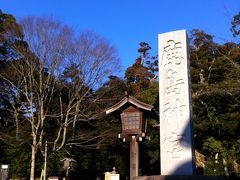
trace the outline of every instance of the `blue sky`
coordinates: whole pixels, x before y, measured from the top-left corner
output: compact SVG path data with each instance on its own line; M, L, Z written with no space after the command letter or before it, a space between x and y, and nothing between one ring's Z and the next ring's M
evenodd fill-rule
M0 9L5 13L9 13L13 15L18 19L24 16L35 15L49 15L58 18L64 23L69 25L78 30L89 30L101 35L107 39L116 46L121 60L122 70L120 76L124 76L124 73L127 67L131 66L139 55L137 50L141 41L147 42L152 48L151 55L157 55L157 34L182 29L186 29L188 32L193 29L201 29L210 34L215 36L215 40L220 43L228 41L234 41L229 30L230 29L232 17L240 11L240 0L153 0L78 0L0 0Z

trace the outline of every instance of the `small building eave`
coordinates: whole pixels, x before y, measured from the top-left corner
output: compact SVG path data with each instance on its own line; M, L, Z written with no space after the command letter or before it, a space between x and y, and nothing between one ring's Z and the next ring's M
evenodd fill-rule
M126 96L128 97L125 97L119 102L109 108L105 111L107 115L108 114L109 114L115 111L120 109L123 106L128 103L129 103L137 107L138 108L148 111L152 111L153 107L153 106L142 102L130 96Z

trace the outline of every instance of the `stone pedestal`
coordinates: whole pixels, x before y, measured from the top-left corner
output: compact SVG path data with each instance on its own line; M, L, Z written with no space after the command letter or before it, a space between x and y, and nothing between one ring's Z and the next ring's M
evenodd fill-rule
M142 176L134 177L133 180L228 180L230 179L226 177L214 176L196 176L198 175L187 176L181 175L183 176L179 176L175 175L177 176L172 175L164 176L158 175L160 176Z

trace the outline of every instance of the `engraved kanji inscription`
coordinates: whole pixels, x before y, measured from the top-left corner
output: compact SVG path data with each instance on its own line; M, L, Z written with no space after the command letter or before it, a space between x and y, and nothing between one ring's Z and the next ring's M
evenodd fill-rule
M166 124L176 124L177 126L176 128L178 129L180 126L182 122L183 118L184 111L186 107L186 105L181 103L179 99L176 99L175 103L174 104L166 103L164 106L164 121L168 123Z
M185 136L184 134L180 135L174 132L172 132L169 136L165 137L164 142L167 145L165 146L168 156L169 160L179 160L183 158L183 156L184 150L182 146L182 142L184 141Z
M182 43L180 42L175 42L174 40L170 40L166 43L168 44L164 47L163 56L162 60L164 61L163 64L165 66L180 65L183 61L184 60L182 52L183 51L182 48Z
M171 69L170 68L167 72L167 78L166 76L167 84L165 91L165 96L170 96L180 94L182 90L181 91L183 84L184 86L184 79L180 76L178 72Z

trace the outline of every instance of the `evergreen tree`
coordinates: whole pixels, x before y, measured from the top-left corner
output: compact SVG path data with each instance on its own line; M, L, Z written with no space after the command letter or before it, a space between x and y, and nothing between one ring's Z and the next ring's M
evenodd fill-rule
M156 72L158 71L157 64L158 66L158 61L156 56L150 56L148 51L152 48L146 42L142 42L140 43L140 47L137 51L141 53L141 56L138 57L133 65L126 70L125 75L126 80L129 87L130 93L133 94L139 92L144 89L148 88L151 82L152 81L157 78Z
M239 162L239 152L238 147L239 137L239 114L239 110L240 106L239 101L239 76L240 70L239 66L240 52L239 45L234 43L226 43L221 45L214 42L213 37L200 30L193 30L191 36L190 56L192 80L193 112L193 116L195 132L195 141L196 149L205 155L207 161L206 164L206 174L211 175L221 175L225 174L223 168L224 164L220 163L221 167L214 163L216 161L227 162L230 170L232 168L231 164L234 160ZM219 172L210 171L214 166Z

